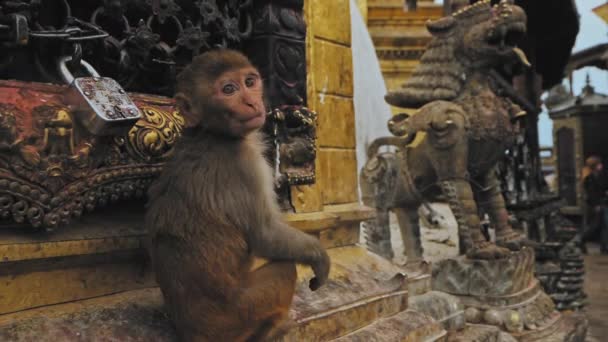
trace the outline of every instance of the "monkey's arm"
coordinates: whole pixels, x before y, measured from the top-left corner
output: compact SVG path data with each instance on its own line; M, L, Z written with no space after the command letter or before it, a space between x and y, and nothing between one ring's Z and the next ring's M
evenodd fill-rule
M254 255L277 261L291 261L308 265L313 269L315 276L311 281L310 286L313 291L324 284L327 279L330 267L330 260L325 250L321 245L318 239L310 235L291 227L279 219L274 219L271 224L262 228L254 230L250 236L250 244Z

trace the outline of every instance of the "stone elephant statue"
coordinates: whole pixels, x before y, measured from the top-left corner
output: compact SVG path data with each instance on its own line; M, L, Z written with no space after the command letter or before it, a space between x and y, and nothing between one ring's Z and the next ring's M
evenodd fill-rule
M519 250L525 239L513 230L510 224L494 166L503 152L479 140L471 139L469 118L460 104L446 101L434 101L422 107L414 115L398 114L387 123L393 137L382 137L374 140L367 150L368 160L361 171L360 181L364 204L378 209L377 225L388 219L388 212L393 210L398 220L408 262L422 259L422 247L420 239L419 208L423 204L432 221L432 212L426 203L440 198L448 202L458 225L460 252L471 258L488 259L505 257L511 250ZM480 211L488 214L496 232L496 244L487 240L481 230ZM381 236L369 236L379 232L367 232L369 241L387 241ZM396 152L378 152L381 146L396 146ZM426 133L419 143L412 144L418 132ZM386 251L386 246L372 246L377 249Z

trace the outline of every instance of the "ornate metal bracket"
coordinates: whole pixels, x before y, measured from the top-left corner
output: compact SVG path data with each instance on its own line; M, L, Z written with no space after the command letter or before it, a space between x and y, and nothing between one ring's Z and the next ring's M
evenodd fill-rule
M268 105L272 111L266 130L274 141L278 156L271 159L279 173L279 189L289 189L288 185L311 184L315 182L315 167L316 139L315 128L317 115L306 107L306 49L305 45L306 25L304 21L302 0L275 1L264 0L254 3L252 18L255 18L251 36L243 45L244 50L260 70L265 79L265 90L269 101Z

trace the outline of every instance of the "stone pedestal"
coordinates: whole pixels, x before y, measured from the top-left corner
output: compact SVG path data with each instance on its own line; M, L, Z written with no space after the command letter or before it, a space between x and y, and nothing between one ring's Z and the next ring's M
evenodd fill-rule
M518 252L512 252L509 258L494 260L473 260L462 257L443 260L433 265L432 278L432 286L434 290L448 293L459 298L465 309L465 317L468 325L466 330L454 334L475 334L475 329L487 330L487 326L495 326L520 341L583 341L586 334L587 321L584 317L576 315L563 315L557 311L554 302L542 289L534 274L535 259L533 250L526 248Z

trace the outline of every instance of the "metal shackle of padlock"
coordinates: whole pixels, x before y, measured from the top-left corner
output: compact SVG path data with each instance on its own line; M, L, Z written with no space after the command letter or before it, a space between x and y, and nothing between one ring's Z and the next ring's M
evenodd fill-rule
M92 65L81 59L78 64L91 76L85 77L74 77L68 67L68 63L72 61L72 57L66 56L59 59L58 64L58 69L62 78L69 86L64 98L73 110L80 121L90 132L96 135L104 135L125 134L141 117L141 112L121 86L111 78L100 76Z

